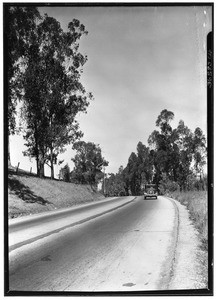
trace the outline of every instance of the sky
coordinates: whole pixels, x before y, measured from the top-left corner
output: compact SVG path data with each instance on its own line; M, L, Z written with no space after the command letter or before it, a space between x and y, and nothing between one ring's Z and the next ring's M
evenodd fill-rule
M94 98L87 110L87 114L81 114L77 117L84 135L83 140L93 142L100 145L104 158L110 163L105 172L116 173L121 165L126 166L131 153L136 151L136 147L139 141L148 146L148 138L152 131L156 129L155 123L158 116L163 109L171 110L175 116L172 127L176 127L181 119L193 131L199 126L206 135L206 115L207 111L206 82L206 37L211 28L211 8L207 6L181 6L163 7L159 6L127 7L120 6L112 7L83 7L41 7L40 12L56 18L60 22L63 29L67 31L67 24L73 19L79 19L85 26L88 32L87 36L82 37L79 50L88 56L88 60L83 69L84 70L81 81L87 91L92 93ZM12 165L16 166L20 161L20 168L29 170L32 165L32 172L36 171L36 164L33 159L31 164L29 159L21 154L24 149L22 136L14 136L9 138L11 143L11 157ZM65 159L63 164L68 163L72 170L73 166L71 159L74 155L70 145L65 153L60 155L58 159ZM46 175L50 175L50 171L46 169ZM54 174L58 173L57 166Z

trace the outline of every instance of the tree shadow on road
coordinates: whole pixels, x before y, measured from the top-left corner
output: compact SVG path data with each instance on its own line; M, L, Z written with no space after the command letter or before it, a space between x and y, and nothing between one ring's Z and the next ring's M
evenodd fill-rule
M35 195L30 189L29 187L23 184L18 180L14 178L10 178L9 176L8 181L8 186L12 192L20 198L27 203L37 203L41 205L43 205L52 204L52 203L39 196Z

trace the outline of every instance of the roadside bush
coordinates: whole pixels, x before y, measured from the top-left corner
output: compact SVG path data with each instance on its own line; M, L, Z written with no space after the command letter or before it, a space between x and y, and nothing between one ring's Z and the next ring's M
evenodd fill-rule
M203 178L197 179L197 177L193 174L191 174L187 176L186 185L186 190L189 191L206 191L207 189L207 178L205 175Z
M188 191L194 191L195 189L195 184L197 180L196 176L193 174L191 174L187 176L186 180L186 184L185 189Z
M66 182L70 182L70 169L68 165L67 163L63 168L62 167L59 173L59 178Z
M159 186L158 186L160 194L163 195L168 194L168 196L171 192L180 191L180 188L178 183L173 181L169 180L168 176L164 173L162 176L162 180L160 180Z

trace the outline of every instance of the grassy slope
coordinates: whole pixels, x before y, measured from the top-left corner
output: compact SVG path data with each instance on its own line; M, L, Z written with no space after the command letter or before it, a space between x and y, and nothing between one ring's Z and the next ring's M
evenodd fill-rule
M206 191L190 191L186 192L174 192L169 196L177 200L182 204L186 206L188 210L193 223L197 229L199 233L199 237L201 242L200 247L200 251L197 252L197 258L199 263L200 269L199 273L200 273L203 279L205 286L208 284L208 204L208 199Z
M191 191L187 192L173 192L170 196L175 199L179 201L182 204L186 206L189 211L191 219L192 219L194 223L200 234L201 240L205 249L207 248L208 236L208 221L207 196L207 192L205 191Z
M104 199L103 195L92 190L92 188L88 185L78 185L61 181L46 179L41 179L33 176L23 175L16 175L12 173L8 175L8 208L9 218L20 217L18 216L33 214L55 209L64 208L99 200Z

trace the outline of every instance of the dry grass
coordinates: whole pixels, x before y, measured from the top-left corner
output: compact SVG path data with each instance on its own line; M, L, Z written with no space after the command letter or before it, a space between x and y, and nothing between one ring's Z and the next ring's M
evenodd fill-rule
M61 208L65 208L98 200L105 199L103 195L95 191L88 185L78 185L61 181L46 179L41 179L37 177L32 176L24 175L9 174L8 179L8 212L10 218L18 217L24 215L33 214L45 211L57 209Z
M187 192L173 192L170 196L174 199L178 200L181 204L185 205L189 211L191 219L192 219L194 223L200 234L201 239L203 247L207 250L208 244L208 223L207 192L205 191L189 191Z

